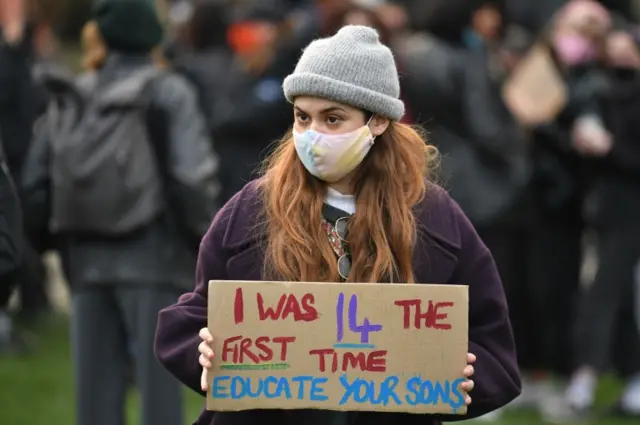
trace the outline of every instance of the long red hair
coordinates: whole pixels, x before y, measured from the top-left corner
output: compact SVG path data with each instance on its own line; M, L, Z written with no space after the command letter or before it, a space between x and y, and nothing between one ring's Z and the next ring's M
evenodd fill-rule
M348 282L383 282L392 280L396 282L413 283L412 257L417 235L413 208L423 199L426 191L430 160L434 156L435 148L427 145L419 133L408 125L392 122L384 133L377 138L369 153L356 172L355 189L357 213L350 219L348 241L352 254L352 265ZM340 282L336 256L321 225L323 204L326 192L326 184L308 173L299 159L290 132L267 160L262 186L266 224L265 277L273 279L283 279L289 281Z

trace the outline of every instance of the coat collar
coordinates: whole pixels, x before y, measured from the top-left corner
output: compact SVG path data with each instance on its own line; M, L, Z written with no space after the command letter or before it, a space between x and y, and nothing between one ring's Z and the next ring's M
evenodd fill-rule
M460 234L451 209L451 200L445 190L433 183L429 183L425 198L415 207L418 237L415 252L417 256L431 248L435 248L448 257L457 258L457 254L461 247ZM263 180L259 179L249 183L236 195L233 210L229 216L229 220L223 241L223 247L232 250L236 250L254 243L265 235L265 219L262 213L262 205L260 184Z

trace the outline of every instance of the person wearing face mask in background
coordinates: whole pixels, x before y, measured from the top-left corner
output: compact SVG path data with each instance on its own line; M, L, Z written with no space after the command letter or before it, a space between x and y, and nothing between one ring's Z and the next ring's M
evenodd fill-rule
M638 333L630 324L631 298L627 297L622 308L607 311L604 317L611 327L603 340L584 334L584 323L593 323L579 318L595 314L585 302L578 303L581 286L581 270L583 263L583 237L588 224L594 219L592 190L602 158L612 150L613 139L604 121L600 99L608 86L606 72L606 38L613 25L611 14L597 2L589 0L572 0L560 9L551 23L545 39L567 88L568 97L566 105L553 122L532 129L534 169L533 188L535 210L531 251L532 260L531 276L538 289L531 302L546 311L538 323L544 331L540 362L550 368L546 370L561 378L570 378L566 392L558 392L546 374L536 374L523 390L523 405L536 404L547 421L563 422L580 418L593 398L596 380L589 374L573 373L577 365L588 359L604 366L609 364L609 353L614 345L620 352L613 365L624 377L637 372L638 367L629 360L640 348ZM585 349L585 344L593 347L591 341L599 346L594 349ZM581 409L574 400L580 398Z
M609 364L616 334L620 333L618 317L626 310L632 310L635 268L640 258L640 142L640 127L637 120L640 115L640 53L638 33L635 28L636 37L629 31L618 30L611 33L605 42L608 85L599 97L600 114L597 121L607 128L607 149L602 149L600 144L587 141L587 146L596 146L585 152L603 158L594 183L594 196L597 203L595 222L598 243L599 265L595 280L585 291L577 319L575 344L578 366L567 392L568 403L576 410L582 413L593 406L598 375L604 372ZM628 380L621 398L611 413L623 416L640 418L640 371L637 366ZM633 359L637 363L637 354L633 355L633 348L626 344L625 356ZM632 315L628 314L625 323L634 329ZM594 127L593 132L597 138L602 130Z
M532 289L528 302L532 311L541 312L536 321L533 359L518 406L537 408L545 419L551 421L563 420L571 414L564 401L562 389L557 387L554 376L566 380L573 370L572 340L576 298L579 293L582 261L582 240L585 227L583 213L588 186L588 162L576 147L572 134L579 120L589 123L589 141L593 143L607 141L593 136L594 123L591 112L597 95L597 76L599 55L598 42L611 25L611 20L607 11L598 4L587 0L576 0L569 3L557 12L543 39L550 52L570 94L567 105L552 122L532 128L529 132L533 170L531 185L532 213L528 248L529 266L529 279ZM591 27L591 34L586 30L587 22ZM601 128L595 120L596 131Z

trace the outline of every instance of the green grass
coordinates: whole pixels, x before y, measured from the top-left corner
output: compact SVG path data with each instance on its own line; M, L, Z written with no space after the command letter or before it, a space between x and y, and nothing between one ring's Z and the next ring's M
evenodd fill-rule
M67 323L64 318L54 318L41 325L38 330L39 338L37 352L25 358L0 357L0 425L29 425L36 424L59 425L74 425L74 408L73 381L68 340ZM506 415L497 425L540 425L544 424L535 413L513 412ZM599 406L604 407L613 402L619 394L620 389L617 381L606 379L602 384L598 395ZM200 396L187 391L187 406L184 424L190 424L200 411L203 401ZM129 425L134 425L138 423L136 400L136 394L132 392L128 406ZM601 418L590 423L601 425L631 425L637 422Z

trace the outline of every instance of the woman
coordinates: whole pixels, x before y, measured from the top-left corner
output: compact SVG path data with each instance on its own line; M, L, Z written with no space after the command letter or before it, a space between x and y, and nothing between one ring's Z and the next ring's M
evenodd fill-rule
M156 353L161 362L179 379L197 392L207 391L212 339L207 328L207 284L210 279L257 281L262 280L349 282L433 282L470 285L470 337L468 363L477 363L464 369L465 377L475 376L461 385L467 393L468 415L446 420L466 419L484 414L506 404L519 394L520 384L511 329L502 286L493 259L460 209L442 189L427 181L427 160L430 149L413 129L397 122L404 114L404 105L399 99L398 75L391 51L379 42L378 35L371 27L346 26L331 38L316 40L306 48L294 72L284 80L284 94L294 105L295 122L292 135L287 135L269 160L263 177L246 185L218 214L201 244L196 289L160 313L156 339ZM415 415L317 411L257 411L202 413L196 424L232 425L250 423L307 424L315 423L386 424L437 424L444 418ZM351 261L338 261L322 223L331 223L331 233L339 217L349 217L348 241Z

